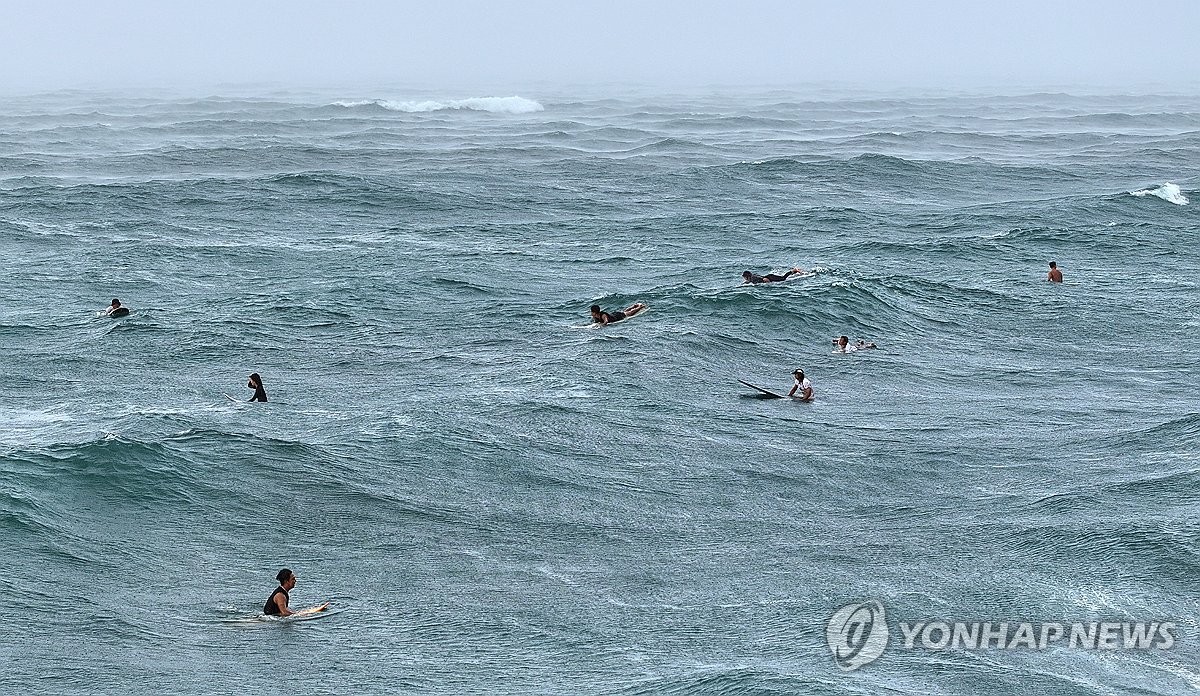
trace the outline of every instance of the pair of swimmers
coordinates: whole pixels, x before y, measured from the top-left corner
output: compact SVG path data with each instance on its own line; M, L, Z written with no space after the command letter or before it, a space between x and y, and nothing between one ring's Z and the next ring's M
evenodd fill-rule
M257 373L252 373L247 383L247 387L255 391L249 402L267 402L267 396L263 386L261 376ZM129 315L130 310L122 305L119 299L113 298L110 305L103 313L103 315L114 317L121 317Z
M647 308L646 304L638 302L622 310L611 312L605 311L598 305L591 305L590 312L594 323L605 325L617 322L633 316ZM743 284L759 284L783 281L796 274L805 272L800 268L793 268L781 275L772 273L764 275L757 275L748 270L742 273Z

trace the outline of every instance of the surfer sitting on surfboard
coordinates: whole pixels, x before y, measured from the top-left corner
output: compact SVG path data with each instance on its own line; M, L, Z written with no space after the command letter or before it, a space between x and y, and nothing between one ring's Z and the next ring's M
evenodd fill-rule
M267 396L264 389L260 375L252 372L247 383L247 387L254 390L254 394L249 401L254 402L267 402Z
M745 284L757 284L782 281L787 279L794 274L803 273L803 269L797 268L793 268L782 275L771 273L762 276L756 275L748 270L741 273Z
M122 306L120 300L116 298L112 298L111 304L103 313L104 315L112 317L120 317L127 316L130 310L127 308Z
M296 585L296 576L290 569L282 568L277 574L276 578L279 584L269 597L264 606L263 611L264 615L285 617L297 614L289 609L289 591ZM322 611L329 607L329 601L319 606L303 612L310 613L316 611Z
M637 302L622 311L608 312L603 311L599 305L591 305L590 310L593 322L605 325L621 321L633 316L647 308L646 304Z
M802 369L796 369L793 373L796 382L788 393L788 397L795 397L798 390L800 391L800 399L804 401L811 401L814 396L814 392L810 382L805 376Z

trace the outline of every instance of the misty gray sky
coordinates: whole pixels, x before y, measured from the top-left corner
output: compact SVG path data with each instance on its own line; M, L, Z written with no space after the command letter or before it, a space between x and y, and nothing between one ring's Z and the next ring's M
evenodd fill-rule
M431 0L427 1L184 0L0 0L0 91L11 93L73 87L208 87L222 83L275 82L298 87L341 87L394 84L514 90L546 81L567 86L603 82L630 82L681 88L714 84L778 85L844 81L861 86L995 87L1090 86L1192 90L1200 83L1200 2L1144 3L1104 0L902 1L864 0L719 2L715 0Z

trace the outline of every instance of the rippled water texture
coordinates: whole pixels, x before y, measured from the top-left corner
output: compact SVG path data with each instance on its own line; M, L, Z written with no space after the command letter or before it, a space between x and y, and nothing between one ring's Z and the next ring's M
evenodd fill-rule
M856 95L821 92L444 95L392 90L360 94L281 93L201 98L68 92L11 99L0 105L0 243L5 301L0 309L0 590L9 610L0 625L0 690L15 693L656 693L1188 693L1199 686L1200 408L1197 371L1200 96ZM878 598L893 616L988 620L1175 620L1180 636L1172 651L905 651L895 648L855 674L838 671L825 641L825 621L839 605ZM313 622L253 622L282 565L297 571L296 607L331 599L341 612ZM737 378L785 391L793 368L804 368L818 395L813 404L752 399ZM585 329L589 304L616 310L638 300L650 310L622 325ZM740 287L740 272L813 271L778 285ZM230 403L222 393L246 400L248 373L262 373L269 404ZM831 355L837 334L879 342L877 351ZM121 320L96 315L115 296L134 310ZM1067 282L1046 284L1047 261L1057 260Z

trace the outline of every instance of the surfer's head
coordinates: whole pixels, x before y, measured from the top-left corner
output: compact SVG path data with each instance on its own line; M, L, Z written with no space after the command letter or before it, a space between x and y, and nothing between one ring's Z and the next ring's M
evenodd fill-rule
M839 337L838 342L839 347L845 348L849 344L849 340L848 336L843 335Z
M261 378L258 373L252 373L249 377L248 387L257 389L262 386Z
M593 317L598 317L602 312L600 305L593 305L588 309Z
M752 278L753 274L748 269L741 274L743 278L744 279L748 281Z
M280 585L286 589L289 589L295 585L295 575L289 568L283 568L277 573L276 578Z
M1049 263L1049 267L1052 269L1058 268L1057 267L1056 261L1051 261Z
M119 299L115 298L114 297L111 301L111 306L115 308L121 306L121 303Z
M803 369L796 369L793 374L797 381L802 381L805 377Z

